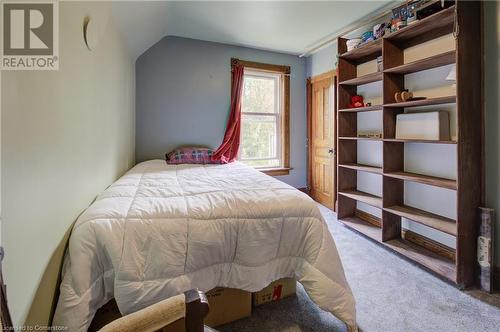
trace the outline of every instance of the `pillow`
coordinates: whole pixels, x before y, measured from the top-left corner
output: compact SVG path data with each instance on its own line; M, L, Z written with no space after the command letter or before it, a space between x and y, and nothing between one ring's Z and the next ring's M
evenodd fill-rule
M168 164L219 164L221 161L212 161L213 150L208 148L190 147L182 147L174 150L166 155L166 160Z

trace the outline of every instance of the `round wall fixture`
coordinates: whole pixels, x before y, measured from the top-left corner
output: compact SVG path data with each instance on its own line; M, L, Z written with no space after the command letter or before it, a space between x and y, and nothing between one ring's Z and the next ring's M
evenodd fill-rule
M88 17L86 17L84 21L84 38L87 48L91 51L95 50L96 46L97 47L99 35L98 37L98 31L99 31L97 22L96 22Z

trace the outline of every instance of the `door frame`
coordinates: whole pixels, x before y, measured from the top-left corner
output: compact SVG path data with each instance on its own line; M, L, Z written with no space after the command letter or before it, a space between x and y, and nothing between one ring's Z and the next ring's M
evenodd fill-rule
M333 116L332 118L334 122L333 127L334 134L333 136L335 144L335 150L339 149L338 148L337 125L336 127L337 119L337 69L336 69L314 76L307 78L306 83L306 95L307 131L307 191L311 192L312 174L312 97L312 87L313 83L329 78L331 78L334 92L333 101ZM333 204L335 213L337 209L337 156L336 150L333 163L333 175L334 179L333 188L334 200Z

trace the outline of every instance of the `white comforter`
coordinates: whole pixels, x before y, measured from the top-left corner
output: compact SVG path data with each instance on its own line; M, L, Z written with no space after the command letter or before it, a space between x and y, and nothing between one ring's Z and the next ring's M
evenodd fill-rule
M344 271L333 240L316 204L306 195L288 185L240 163L224 165L186 165L172 166L159 159L138 164L100 195L94 203L81 215L73 229L65 262L59 300L53 324L68 326L70 331L86 331L97 309L114 297L123 315L132 312L189 289L196 288L207 291L217 286L237 288L249 291L258 291L277 279L284 277L294 277L302 284L313 301L345 322L351 330L355 330L355 301L344 275Z

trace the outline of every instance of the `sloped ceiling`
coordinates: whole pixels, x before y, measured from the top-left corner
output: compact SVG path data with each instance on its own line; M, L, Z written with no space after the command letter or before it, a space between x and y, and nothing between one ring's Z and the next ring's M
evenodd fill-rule
M334 1L322 2L304 1L287 2L283 1L255 2L236 1L216 2L203 1L199 2L139 1L125 1L123 2L114 2L112 6L114 19L122 33L132 56L136 58L163 37L169 35L250 47L294 54L300 54L319 41L386 4L390 1Z

